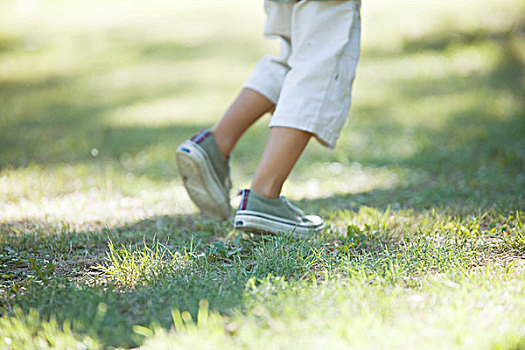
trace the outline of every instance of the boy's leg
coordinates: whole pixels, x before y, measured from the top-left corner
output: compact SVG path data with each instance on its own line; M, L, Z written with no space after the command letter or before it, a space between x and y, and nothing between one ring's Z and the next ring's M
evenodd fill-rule
M274 104L262 95L250 89L243 89L237 98L212 131L204 130L190 139L185 141L178 147L176 155L179 171L186 189L191 199L206 216L219 220L223 220L229 217L231 210L229 193L231 185L228 156L238 140L250 125L254 123L261 116L274 108Z
M245 231L284 232L292 232L298 236L306 236L317 233L323 228L323 220L317 216L307 216L299 209L292 205L283 197L278 197L282 185L304 149L310 137L314 136L323 144L330 147L334 146L350 107L351 88L359 55L360 22L358 1L305 1L293 2L292 20L294 24L291 34L291 55L286 64L291 67L284 80L275 112L270 123L272 128L265 152L250 190L242 190L242 199L234 221L235 227Z
M272 127L270 131L269 139L253 180L251 189L264 196L270 198L275 198L279 197L283 184L306 146L312 134L297 129L282 127Z
M228 157L235 146L237 142L247 129L258 119L266 113L271 111L275 107L274 103L259 93L249 88L244 88L236 99L229 108L224 115L211 131L223 156Z
M193 201L206 216L221 220L226 219L231 211L229 193L231 186L228 156L243 133L260 117L267 112L272 112L279 97L282 84L289 69L287 61L291 51L290 44L290 21L293 3L279 3L267 1L265 5L267 20L264 33L266 37L280 38L282 42L281 53L280 57L269 55L265 56L259 61L238 97L218 123L214 127L211 131L203 130L192 138L182 143L178 148L176 154L179 171L188 193Z
M242 135L257 119L266 113L273 111L278 100L283 82L290 68L287 63L291 52L291 19L294 3L278 3L266 0L264 6L267 17L264 30L264 36L271 39L277 38L281 40L281 56L267 55L261 58L245 84L244 88L225 114L212 130L222 154L227 158Z
M359 1L334 1L318 2L304 1L295 4L291 15L295 26L291 33L291 55L287 63L291 68L285 78L275 113L270 123L271 129L269 141L251 188L266 197L277 198L283 184L312 135L327 146L333 147L349 109L351 88L359 53L360 22L359 17ZM327 28L326 23L332 23Z

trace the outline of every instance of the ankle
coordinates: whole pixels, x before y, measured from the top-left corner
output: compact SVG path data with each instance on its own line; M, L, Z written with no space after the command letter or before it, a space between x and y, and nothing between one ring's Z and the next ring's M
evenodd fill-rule
M211 130L211 132L214 138L221 153L225 158L229 158L231 152L233 148L233 146L228 138L224 137L218 132L215 130Z
M271 199L275 199L279 197L281 189L281 187L253 183L251 187L251 190L255 192L261 196Z

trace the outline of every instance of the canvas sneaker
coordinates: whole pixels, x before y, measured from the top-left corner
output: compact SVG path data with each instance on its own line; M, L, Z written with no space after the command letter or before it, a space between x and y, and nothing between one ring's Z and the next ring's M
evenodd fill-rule
M248 232L269 233L292 233L296 237L308 237L320 233L324 227L324 223L321 217L314 215L305 215L303 211L293 205L284 196L274 199L265 197L251 190L246 189L241 191L241 202L234 219L234 224L235 228Z
M225 220L230 216L231 212L230 198L229 194L231 187L229 160L222 155L212 134L209 130L203 130L192 138L183 142L176 150L176 157L178 168L180 173L185 187L190 197L204 215L217 220Z

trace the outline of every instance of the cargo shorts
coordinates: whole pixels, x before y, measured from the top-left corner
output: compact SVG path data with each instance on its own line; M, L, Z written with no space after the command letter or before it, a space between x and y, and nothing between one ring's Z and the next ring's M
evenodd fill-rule
M360 53L360 34L361 30L360 1L318 1L304 0L292 2L277 2L265 0L264 5L267 16L263 35L270 39L277 38L281 40L280 56L268 55L261 58L244 86L258 92L276 104L276 108L270 121L270 128L275 126L294 128L311 133L325 146L334 148L350 109L352 86Z

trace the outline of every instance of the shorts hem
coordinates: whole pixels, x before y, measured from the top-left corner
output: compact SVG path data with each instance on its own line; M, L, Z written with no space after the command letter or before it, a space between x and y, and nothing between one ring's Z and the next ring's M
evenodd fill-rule
M247 83L243 85L244 90L245 89L249 89L254 91L258 93L266 98L274 104L277 104L279 97L280 92L271 91L271 89L269 88L264 88L255 84L249 83Z

